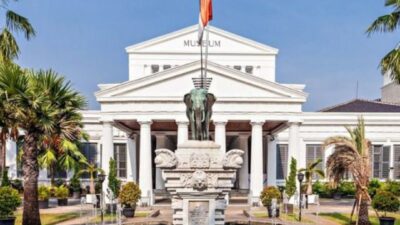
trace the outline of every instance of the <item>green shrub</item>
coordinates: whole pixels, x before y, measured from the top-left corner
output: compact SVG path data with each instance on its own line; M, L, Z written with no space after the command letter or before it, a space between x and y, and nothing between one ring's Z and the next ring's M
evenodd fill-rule
M0 218L5 218L12 217L14 212L16 209L21 203L21 199L20 199L18 191L10 187L0 187Z
M296 191L296 185L297 167L297 160L292 157L291 160L290 166L290 170L289 177L285 180L286 182L286 187L285 191L289 198L294 195L294 194Z
M77 175L75 173L74 175L70 180L70 184L69 186L72 192L80 192L81 190L81 183Z
M380 211L385 212L385 216L386 214L386 212L396 212L398 211L400 206L400 202L398 198L393 194L390 192L386 191L378 190L372 201L372 207L377 210Z
M345 196L354 196L356 191L356 186L355 188L354 182L346 181L344 181L339 183L337 191Z
M59 186L65 185L65 183L66 183L64 179L60 178L59 178L55 181L54 185L57 187L61 187Z
M133 208L135 207L137 202L140 198L141 194L141 191L139 187L136 183L132 182L129 182L124 185L123 185L119 194L119 199L120 203L126 207L130 207Z
M281 196L280 192L277 187L271 186L267 186L269 187L265 187L261 193L260 198L263 205L267 207L272 205L272 199L276 198L279 203L280 201Z
M377 179L372 179L369 183L368 188L368 192L372 199L374 197L378 189L380 189L382 185L380 181Z
M44 201L49 199L50 197L50 191L49 187L42 185L40 185L38 189L38 200L40 201Z
M2 170L2 174L1 187L11 186L9 185L11 185L8 175L8 169L6 168L4 168L3 172Z
M69 191L67 187L63 185L60 186L55 188L55 197L59 199L64 199L68 198L69 194Z
M116 162L115 160L111 158L109 162L109 169L108 182L108 186L111 191L115 197L119 196L119 193L121 182L117 177L117 173Z
M334 190L330 187L329 183L325 182L316 181L313 185L313 192L323 198L331 198L333 193L336 190Z
M11 181L11 187L19 191L19 192L23 192L23 185L22 180L18 179L15 179Z
M400 197L400 181L395 181L389 180L382 184L381 190L383 190L391 193L398 197Z

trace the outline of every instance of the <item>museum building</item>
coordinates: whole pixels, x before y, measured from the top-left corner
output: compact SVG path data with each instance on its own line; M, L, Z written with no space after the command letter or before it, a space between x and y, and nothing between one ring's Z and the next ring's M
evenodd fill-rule
M372 142L372 176L379 179L400 179L400 88L387 77L384 78L381 99L369 101L357 99L316 112L302 112L302 106L307 100L308 93L304 92L305 85L276 83L276 64L278 49L245 38L214 27L210 27L208 44L207 78L210 78L209 91L216 96L211 125L211 139L221 146L221 153L235 148L245 151L243 167L238 170L234 190L256 199L265 185L282 185L288 172L290 157L297 158L299 169L318 159L323 159L322 168L332 149L324 151L321 146L326 137L348 134L343 126L355 126L360 115L365 119L367 136ZM99 90L95 94L101 108L95 111L83 111L85 130L90 136L90 140L81 145L81 149L91 162L97 163L107 174L110 157L116 159L118 175L123 181L137 181L142 191L142 197L152 204L156 202L157 197L166 194L161 171L154 166L155 149L164 148L175 150L179 144L187 140L190 135L189 123L185 112L186 108L182 97L194 87L194 81L200 76L201 65L197 41L197 24L126 48L129 61L129 80L123 83L107 84L99 84ZM20 177L20 171L17 165L17 143L8 141L7 163L12 177ZM48 182L49 176L45 169L40 172L40 182ZM72 174L60 171L57 175L66 178Z

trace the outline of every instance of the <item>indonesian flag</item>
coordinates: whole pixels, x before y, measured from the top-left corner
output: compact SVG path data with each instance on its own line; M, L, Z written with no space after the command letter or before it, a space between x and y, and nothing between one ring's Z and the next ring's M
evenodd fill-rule
M200 0L200 6L199 23L198 40L199 44L201 44L205 27L208 25L209 21L211 21L213 17L212 12L212 0Z

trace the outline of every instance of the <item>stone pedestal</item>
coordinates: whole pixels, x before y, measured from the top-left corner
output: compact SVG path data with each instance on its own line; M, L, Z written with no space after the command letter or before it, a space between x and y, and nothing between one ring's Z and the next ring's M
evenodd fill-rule
M173 225L201 225L212 224L224 225L224 213L226 206L226 202L225 198L228 194L233 186L235 181L237 171L241 166L243 162L242 156L244 152L237 149L231 150L226 153L220 152L220 146L211 141L187 141L179 145L175 153L167 149L156 149L155 165L163 170L163 178L165 181L165 187L172 197L173 221Z

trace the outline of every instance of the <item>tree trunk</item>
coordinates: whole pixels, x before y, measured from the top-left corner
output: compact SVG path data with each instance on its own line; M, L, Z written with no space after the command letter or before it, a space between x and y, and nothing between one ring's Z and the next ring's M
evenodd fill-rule
M3 140L1 140L0 145L0 173L1 175L6 165L6 142Z
M371 224L369 220L368 210L368 206L369 200L366 196L362 196L361 202L359 210L359 216L358 214L359 220L359 225L369 225Z
M23 217L22 225L41 225L38 202L38 184L39 168L37 159L38 151L36 146L37 136L27 133L24 139L25 139L23 157L24 184L24 194Z

